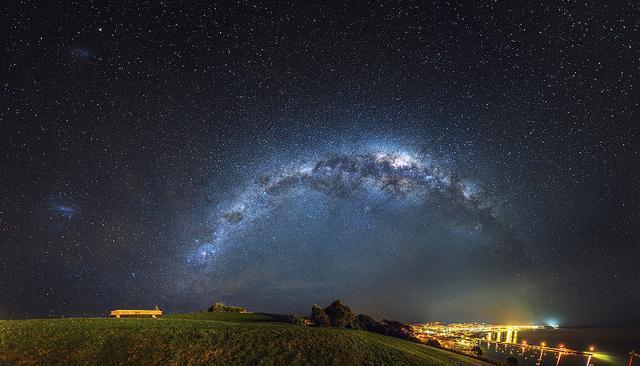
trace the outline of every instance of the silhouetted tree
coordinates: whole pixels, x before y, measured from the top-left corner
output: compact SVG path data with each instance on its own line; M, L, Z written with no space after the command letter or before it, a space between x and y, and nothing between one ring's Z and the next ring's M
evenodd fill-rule
M477 356L479 357L483 355L483 351L482 351L481 347L480 347L476 345L472 348L472 352Z
M224 305L224 304L220 302L215 302L210 308L209 306L208 312L230 312L245 313L248 311L247 310L241 307L231 306Z
M322 311L322 308L317 304L313 304L311 310L311 319L314 320L317 315Z
M377 321L369 315L361 314L355 316L349 307L336 300L330 305L323 309L315 303L312 307L311 318L317 326L326 326L330 325L336 327L356 329L364 330L407 340L414 342L422 343L414 334L411 326L400 322L386 319L381 322Z
M432 347L441 348L441 344L435 339L428 339L426 343L427 345Z
M380 325L375 319L368 315L364 314L359 314L356 318L356 323L358 327L358 329L366 330L371 332L375 332L379 333Z
M338 299L330 305L323 310L329 318L332 326L340 328L346 328L344 327L353 328L355 317L350 307L343 305Z
M384 330L383 334L394 337L398 338L412 341L417 342L421 342L414 335L411 326L397 321L383 319L382 323L381 323Z
M320 306L316 304L315 303L312 307L311 316L311 320L318 326L322 327L326 327L331 326L331 322L329 317L328 316Z

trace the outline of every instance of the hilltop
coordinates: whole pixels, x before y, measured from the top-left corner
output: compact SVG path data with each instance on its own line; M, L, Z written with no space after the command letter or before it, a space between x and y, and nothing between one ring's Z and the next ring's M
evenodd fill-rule
M215 365L230 364L239 365L270 364L305 365L309 364L358 365L404 364L409 365L486 365L479 361L431 347L373 333L355 330L298 326L285 323L282 316L254 313L215 313L204 312L171 315L159 320L147 319L80 318L17 320L0 320L0 364L54 364L169 365Z

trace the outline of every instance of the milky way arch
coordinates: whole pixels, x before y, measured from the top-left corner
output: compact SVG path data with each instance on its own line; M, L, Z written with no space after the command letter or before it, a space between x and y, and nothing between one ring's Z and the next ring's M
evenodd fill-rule
M437 195L470 210L480 210L492 217L495 213L490 200L485 193L474 181L460 177L441 166L428 154L378 150L359 153L343 153L329 154L302 164L296 164L259 177L232 200L220 203L213 211L211 219L213 230L212 237L203 243L198 243L197 247L188 254L188 262L194 264L206 264L212 262L234 244L234 238L249 228L260 218L275 211L284 198L301 191L310 190L323 193L331 197L346 197L361 191L374 198L406 200L417 203L424 202L432 196Z

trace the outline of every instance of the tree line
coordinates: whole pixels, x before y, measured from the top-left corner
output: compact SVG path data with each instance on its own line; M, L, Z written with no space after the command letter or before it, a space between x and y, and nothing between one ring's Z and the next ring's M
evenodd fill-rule
M384 319L381 321L377 321L371 316L364 314L360 314L356 315L349 306L342 304L340 300L336 300L326 307L322 309L318 304L314 304L311 309L311 313L309 319L313 325L320 327L330 327L354 329L368 331L411 341L420 343L420 341L414 334L411 326L397 321ZM293 323L300 323L300 318L297 318Z

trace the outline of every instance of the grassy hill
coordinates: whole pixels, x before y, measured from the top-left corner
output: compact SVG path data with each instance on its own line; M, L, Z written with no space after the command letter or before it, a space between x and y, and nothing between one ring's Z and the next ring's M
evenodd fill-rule
M52 365L58 364L169 365L260 365L285 364L289 366L314 364L339 365L381 365L385 364L422 365L485 365L478 361L430 347L372 333L345 329L317 328L290 325L282 322L282 317L266 314L194 313L173 315L158 320L148 319L80 318L29 320L0 320L0 365L9 364L40 364Z

